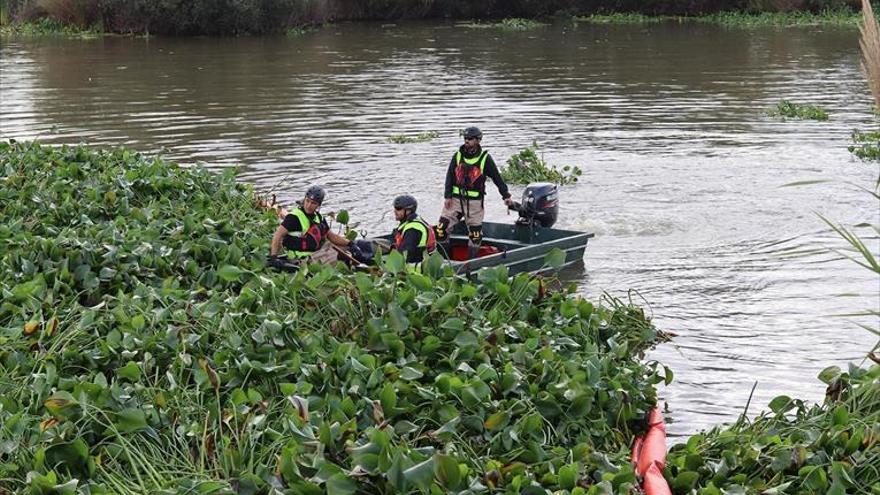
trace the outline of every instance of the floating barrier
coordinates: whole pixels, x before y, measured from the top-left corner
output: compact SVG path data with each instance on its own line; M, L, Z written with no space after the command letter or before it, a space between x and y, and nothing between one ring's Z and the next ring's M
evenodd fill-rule
M642 479L642 488L647 495L671 495L671 491L662 473L666 460L666 433L664 420L659 408L655 407L649 414L647 432L635 438L632 449L632 461L636 472Z

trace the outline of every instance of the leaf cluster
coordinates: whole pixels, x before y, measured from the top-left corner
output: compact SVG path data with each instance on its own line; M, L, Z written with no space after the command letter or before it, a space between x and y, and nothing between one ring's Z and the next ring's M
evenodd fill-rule
M828 396L823 404L811 406L802 401L785 396L776 397L769 404L770 410L752 421L742 418L729 428L718 428L690 437L686 443L671 448L664 474L675 493L697 493L703 495L719 495L723 493L826 493L833 494L878 493L880 487L880 365L863 368L851 365L847 373L834 365L820 372L819 378L828 385Z

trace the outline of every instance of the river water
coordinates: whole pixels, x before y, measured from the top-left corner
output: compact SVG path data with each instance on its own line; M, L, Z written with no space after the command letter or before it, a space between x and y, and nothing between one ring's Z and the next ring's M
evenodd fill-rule
M737 418L757 381L749 413L762 409L777 394L821 401L825 388L815 377L826 366L861 360L877 339L855 323L878 325L876 318L837 316L880 308L880 283L870 272L824 249L843 246L817 215L848 224L880 222L876 203L854 185L870 186L878 167L854 160L846 149L852 129L875 126L868 89L859 70L858 31L851 28L732 29L711 25L667 23L637 26L554 25L523 32L471 28L451 23L366 24L335 24L297 38L108 38L92 40L3 39L0 48L0 136L22 140L37 138L47 143L122 145L189 164L200 162L213 169L239 165L241 179L288 202L298 198L309 183L322 183L330 190L324 210L347 208L368 233L384 233L392 229L391 199L400 192L415 194L427 219L439 214L445 169L466 125L479 125L485 133L483 143L500 163L536 139L549 163L578 165L585 171L580 183L562 188L559 227L596 232L582 265L562 273L588 297L629 297L647 308L658 327L678 334L672 343L660 346L648 356L674 369L676 382L660 391L669 411L671 434L680 436ZM781 121L763 113L782 99L821 106L831 114L829 122ZM440 136L428 143L390 144L388 136L435 131ZM487 220L513 222L490 185ZM801 187L782 187L788 183L821 179L833 182ZM880 251L878 238L861 229L874 253Z

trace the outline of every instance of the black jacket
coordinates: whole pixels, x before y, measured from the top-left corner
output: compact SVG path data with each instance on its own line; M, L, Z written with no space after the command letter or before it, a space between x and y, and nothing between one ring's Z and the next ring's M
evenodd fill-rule
M471 189L480 191L480 196L471 199L480 199L484 197L485 193L485 183L487 177L492 179L504 200L511 196L509 192L506 184L501 177L498 168L490 154L486 159L485 167L482 175L478 181L472 185ZM453 197L453 193L452 189L456 182L455 171L457 165L455 153L450 161L446 176L444 194L444 198L449 198ZM477 146L474 154L468 154L463 144L459 150L463 158L473 158L482 154L482 148Z

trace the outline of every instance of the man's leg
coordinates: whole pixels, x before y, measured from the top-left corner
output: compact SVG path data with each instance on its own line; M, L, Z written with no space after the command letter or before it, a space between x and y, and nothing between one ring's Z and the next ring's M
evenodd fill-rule
M318 263L331 265L336 263L339 259L339 254L333 247L331 242L327 241L316 251L308 258L310 263Z
M452 230L459 221L461 221L463 215L462 202L456 198L452 206L448 208L444 207L437 224L435 230L436 241L443 251L450 254L449 236Z
M470 258L476 258L482 241L482 224L484 216L483 200L468 200L466 216L465 220L468 227L469 249Z

